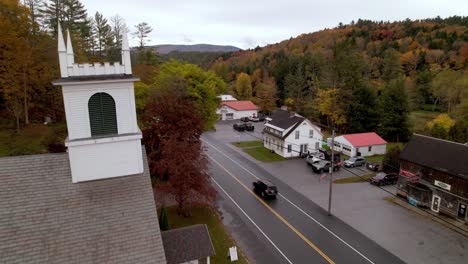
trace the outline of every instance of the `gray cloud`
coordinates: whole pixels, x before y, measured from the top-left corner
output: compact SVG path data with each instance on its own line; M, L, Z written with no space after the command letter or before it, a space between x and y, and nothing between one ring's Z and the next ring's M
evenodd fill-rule
M445 17L455 15L465 15L468 8L468 0L448 0L444 1L436 0L364 0L360 1L338 0L291 0L285 1L257 0L222 0L176 0L172 1L160 0L141 0L137 1L125 0L102 1L88 0L81 0L91 15L97 11L101 12L108 18L116 14L122 16L131 30L135 29L133 25L143 21L147 22L155 29L151 35L151 44L189 42L194 39L203 43L233 45L243 48L252 48L258 45L275 43L293 36L336 26L339 22L348 23L359 18L375 20L403 20L407 18L418 19L438 16Z

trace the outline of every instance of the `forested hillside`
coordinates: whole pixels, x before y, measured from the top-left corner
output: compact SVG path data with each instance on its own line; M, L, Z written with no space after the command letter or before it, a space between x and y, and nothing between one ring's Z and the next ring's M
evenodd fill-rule
M429 124L425 132L436 136L467 142L468 98L468 17L451 17L446 19L438 18L414 21L408 20L397 22L377 22L362 20L346 25L341 24L337 27L299 36L273 45L235 53L228 59L219 58L209 67L230 84L231 92L241 98L251 98L261 105L270 105L263 110L271 110L271 101L287 105L295 111L323 124L335 127L341 132L379 131L388 140L406 140L412 127L408 115L410 111L425 110L447 113L451 125L435 123ZM251 84L242 86L242 82Z

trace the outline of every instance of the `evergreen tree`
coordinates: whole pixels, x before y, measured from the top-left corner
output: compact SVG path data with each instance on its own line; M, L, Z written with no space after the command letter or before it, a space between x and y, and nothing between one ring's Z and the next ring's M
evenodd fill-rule
M382 75L382 79L386 82L390 82L388 81L393 80L401 77L403 71L401 66L399 53L392 49L388 49L384 54L383 64Z
M408 98L404 86L404 81L401 79L395 79L386 84L380 98L380 119L378 129L379 134L385 138L386 140L399 142L407 140L410 134L408 118L409 110Z
M160 209L159 220L160 230L163 231L169 230L169 225L167 211L165 207L163 207Z
M303 67L300 63L296 69L295 73L289 73L285 78L285 88L287 95L287 97L294 107L295 106L294 110L297 111L304 103L304 99L307 95L307 91L308 85L306 78L303 71Z
M48 0L43 6L40 13L43 18L43 23L46 28L55 36L57 33L57 26L58 22L62 23L63 28L68 29L71 31L80 31L80 33L83 37L82 31L86 26L89 22L87 19L87 12L83 4L78 0Z
M347 129L350 133L354 133L371 131L375 131L377 126L379 117L377 109L377 101L375 93L367 86L363 86L353 90L352 99L349 104L348 112L347 117L348 115L348 129Z
M65 0L63 3L64 8L63 13L64 19L64 23L63 27L70 30L74 32L81 31L84 26L89 22L87 19L87 12L85 8L82 3L78 0Z
M106 56L113 42L112 38L111 29L106 18L104 18L102 14L97 11L94 17L93 31L95 38L95 48L97 59L101 59Z
M401 151L400 146L396 145L387 150L387 151L382 162L383 166L383 171L392 172L398 172L400 168L400 162L399 158Z
M134 34L138 40L139 44L139 49L142 50L147 42L149 41L148 37L149 35L153 30L153 28L145 22L138 23L140 24L135 25L135 30Z

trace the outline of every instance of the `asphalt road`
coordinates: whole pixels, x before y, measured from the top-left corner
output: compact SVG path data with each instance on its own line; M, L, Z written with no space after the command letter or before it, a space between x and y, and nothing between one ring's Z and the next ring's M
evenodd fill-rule
M390 263L395 264L404 262L334 216L328 216L326 211L286 185L278 181L271 175L259 166L236 153L206 133L202 138L207 148L207 154L211 165L210 168L213 182L220 195L219 205L234 227L234 237L255 263ZM252 192L252 183L257 178L262 178L274 183L278 188L279 194L276 200L263 200ZM371 215L368 221L372 221Z

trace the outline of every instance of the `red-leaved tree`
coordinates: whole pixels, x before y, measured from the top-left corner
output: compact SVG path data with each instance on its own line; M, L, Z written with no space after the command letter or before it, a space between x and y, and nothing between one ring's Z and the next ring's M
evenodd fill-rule
M213 203L216 193L210 182L206 157L200 139L203 126L202 117L196 112L192 99L179 89L169 91L159 91L152 96L144 111L143 120L143 139L146 149L151 174L153 182L159 189L172 195L177 202L179 213L187 216L191 213L186 206L194 202L206 203Z

